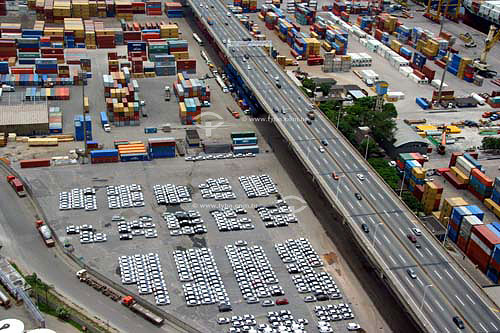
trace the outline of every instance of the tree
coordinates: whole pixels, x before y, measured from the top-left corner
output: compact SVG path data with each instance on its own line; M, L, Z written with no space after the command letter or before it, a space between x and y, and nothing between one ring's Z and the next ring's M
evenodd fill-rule
M70 319L69 318L70 315L69 310L62 306L58 306L56 309L56 316L61 319L64 320Z
M378 145L375 143L373 139L369 138L366 138L362 140L358 147L358 151L364 156L365 156L367 148L367 144L368 146L368 153L367 155L368 157L375 153L378 153L379 149L378 150Z
M302 82L302 86L307 89L314 91L316 87L316 85L312 79L305 78Z
M422 209L424 208L421 202L416 199L414 195L409 192L403 192L402 195L402 199L412 211L417 212L417 213L424 210Z
M484 137L482 141L483 150L484 149L500 149L500 138L492 137Z
M331 88L331 84L329 83L322 83L319 88L323 95L324 96L328 96L330 92Z

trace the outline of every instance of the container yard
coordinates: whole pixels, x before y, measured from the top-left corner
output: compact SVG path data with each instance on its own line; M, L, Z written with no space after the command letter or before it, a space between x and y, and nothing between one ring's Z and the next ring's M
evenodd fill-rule
M346 169L336 169L343 163L321 165L332 157L342 161L345 150L334 150L338 139L316 125L323 117L315 107L334 99L349 107L365 96L376 96L375 110L393 102L398 114L398 131L409 133L395 139L393 151L378 152L397 177L397 196L410 195L417 203L425 235L413 228L405 238L414 254L426 255L424 237L435 237L477 285L498 284L500 276L500 174L495 158L498 149L481 150L482 139L499 137L500 82L494 73L500 66L496 34L479 62L486 35L447 18L441 28L413 4L403 12L394 3L382 9L364 2L302 3L244 0L224 4L223 19L212 14L219 4L200 3L205 22L198 21L188 3L152 1L27 0L27 21L15 23L15 15L0 1L0 14L10 18L0 24L0 157L23 177L10 186L24 193L23 180L48 218L37 227L43 240L64 244L79 261L103 275L100 279L130 291L117 306L138 313L129 320L145 323L144 331L175 331L163 322L170 319L158 310L208 332L233 332L237 326L284 325L310 331L343 332L374 327L381 331L419 331L416 320L407 318L388 285L373 277L382 276L359 244L358 230L347 229L343 213L332 206L320 188L324 178L336 185L335 201L341 202L338 189L346 182L342 196L355 196L350 206L360 211L348 218L364 222L365 202L383 194L371 192L375 169L364 169L356 157ZM308 143L306 159L319 166L316 172L309 171L275 120L295 112L289 86L266 66L255 63L255 50L242 51L227 38L215 46L202 24L220 32L233 24L240 24L254 40L272 42L262 48L284 72L284 77L310 95L304 117L291 126L296 143ZM286 95L285 105L262 105L234 64L227 63L229 58L243 59L242 69L254 82L269 75L269 92L258 91L274 102ZM361 232L375 252L396 265L392 253L377 252L389 225L372 223L359 225ZM373 133L363 135L361 154L367 158ZM403 275L411 291L416 277L412 264ZM351 189L347 174L356 169L355 180L361 190ZM371 207L390 216L382 201ZM496 7L487 5L480 11L491 16ZM319 83L309 92L304 78ZM311 128L312 137L295 129ZM490 291L491 303L500 300ZM134 273L146 269L150 276Z

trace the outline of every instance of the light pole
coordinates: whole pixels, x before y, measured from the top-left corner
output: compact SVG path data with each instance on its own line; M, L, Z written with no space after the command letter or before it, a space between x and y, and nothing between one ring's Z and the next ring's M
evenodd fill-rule
M447 236L450 222L450 218L448 217L446 217L447 221L447 224L444 237L443 242L443 246L445 246Z
M406 168L405 167L403 177L402 179L401 186L399 194L400 199L401 198L404 185L406 172Z
M385 223L381 222L377 224L376 224L374 233L372 241L372 247L375 247L374 243L375 243L376 236L376 232L377 232L379 226Z
M338 113L337 122L336 128L339 129L339 124L341 115L343 111L343 100L341 100L340 103L340 108Z
M338 182L337 184L336 197L337 202L338 200L338 196L340 187L340 183L343 176L339 176Z
M79 72L79 77L81 81L82 87L82 104L83 122L84 142L84 155L82 159L82 164L85 164L85 160L87 155L87 133L86 122L85 101L85 90L84 86L85 86L86 73L82 71Z
M422 299L421 307L420 308L420 312L422 312L423 307L426 293L427 289L433 286L432 284L428 284L430 285L427 285L424 287L424 291Z
M368 149L370 140L370 136L369 135L365 135L366 141L367 141L366 145L365 154L365 160L367 160L368 153Z

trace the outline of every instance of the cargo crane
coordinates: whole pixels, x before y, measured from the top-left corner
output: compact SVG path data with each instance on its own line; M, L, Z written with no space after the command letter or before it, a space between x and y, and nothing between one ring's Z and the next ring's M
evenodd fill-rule
M497 72L489 69L489 65L487 62L487 58L488 54L495 44L500 38L500 32L496 26L491 25L488 35L485 41L485 46L481 54L480 58L474 60L473 64L475 69L478 74L486 78L492 78L496 76Z
M437 149L438 154L443 155L445 155L446 151L446 136L449 130L447 126L444 123L443 126L441 137L441 141L438 146Z

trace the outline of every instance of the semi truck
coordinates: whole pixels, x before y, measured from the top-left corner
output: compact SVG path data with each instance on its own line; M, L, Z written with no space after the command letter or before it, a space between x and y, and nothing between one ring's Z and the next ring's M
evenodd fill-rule
M125 296L124 298L123 296L121 303L125 306L129 308L129 309L145 318L147 320L151 322L156 325L160 325L163 323L164 319L137 303L133 297L131 296Z
M96 290L100 292L104 295L110 297L113 301L117 301L120 300L120 295L119 295L115 292L90 275L87 270L83 269L80 270L76 272L76 276L79 280L80 282L85 283Z
M55 242L52 236L51 231L47 225L45 224L43 220L37 220L36 223L36 227L38 230L43 240L47 247L53 247L55 246Z
M7 177L7 181L11 186L19 197L23 197L26 196L26 192L25 192L23 183L16 177L12 175L8 175Z

